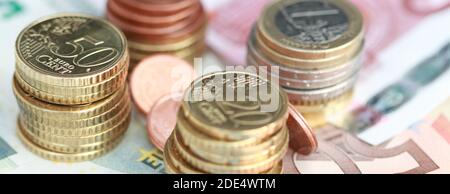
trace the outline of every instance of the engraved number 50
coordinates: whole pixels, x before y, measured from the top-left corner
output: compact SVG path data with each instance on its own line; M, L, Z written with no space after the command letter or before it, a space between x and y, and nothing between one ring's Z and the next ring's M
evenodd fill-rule
M63 58L73 58L73 62L76 66L83 67L87 67L85 68L99 66L110 62L114 60L118 57L119 53L116 49L108 47L99 47L99 45L103 45L104 41L99 41L89 36L87 36L65 43L69 49L61 49L61 47L56 45L50 48L51 52L56 55ZM86 50L82 42L84 42L95 47L90 49Z

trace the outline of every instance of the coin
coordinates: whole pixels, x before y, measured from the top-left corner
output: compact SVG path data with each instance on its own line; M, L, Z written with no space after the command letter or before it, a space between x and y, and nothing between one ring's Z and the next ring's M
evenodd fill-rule
M122 122L102 133L94 136L76 137L67 137L51 135L40 133L36 133L33 128L26 127L23 119L19 119L19 122L21 133L28 137L30 141L39 146L45 149L55 152L71 154L76 154L80 153L96 151L105 148L113 143L115 139L121 138L124 134L130 122L130 115L128 114L127 116L123 117Z
M262 40L272 49L286 56L311 59L326 58L332 57L347 52L351 53L359 48L358 42L362 39L363 31L363 22L361 13L352 5L346 1L342 0L329 1L325 0L288 0L284 1L275 1L267 7L261 14L262 18L258 22L258 32Z
M242 148L239 150L229 150L225 151L231 154L227 154L222 151L222 149L212 150L208 150L202 149L202 147L187 143L181 135L180 136L193 153L200 158L207 160L216 164L227 165L244 165L261 162L266 160L277 153L289 140L287 129L283 129L278 132L282 138L278 138L277 140L272 140L269 137L264 144L260 145L251 146L247 148ZM177 134L178 130L174 132Z
M223 156L227 156L231 158L236 157L254 154L255 153L263 152L269 149L272 145L277 144L283 141L287 133L280 128L275 134L265 137L261 139L257 138L249 138L244 140L232 141L225 141L213 138L203 133L192 125L188 121L184 116L183 111L178 112L177 131L183 139L185 143L194 148L202 149L208 152L214 152Z
M344 112L348 106L351 102L353 94L353 90L347 92L341 96L337 97L337 98L326 103L315 105L294 105L297 111L301 113L306 120L313 129L317 129L329 123L337 124L338 125L343 123L345 118Z
M180 1L180 0L170 1L164 0L166 1L153 1L125 0L117 0L117 2L128 7L134 8L137 12L156 15L164 15L168 13L175 13L187 8L199 2L198 0L184 0Z
M76 128L72 129L73 131L82 130L88 131L93 130L101 131L92 135L68 136L64 136L56 135L49 131L54 131L51 126L37 125L33 125L26 120L25 117L19 117L20 123L25 130L31 134L33 134L28 136L34 136L39 139L45 142L53 143L68 146L76 146L88 144L92 144L109 141L111 139L124 132L128 127L130 116L131 107L129 105L126 107L124 107L123 111L115 117L98 124L94 124L88 128L90 129ZM45 147L44 144L40 146Z
M18 134L19 138L30 151L41 157L52 161L59 162L78 162L92 160L101 156L114 149L117 145L122 139L122 137L116 139L107 146L99 150L92 151L75 154L71 154L55 152L48 150L37 145L32 142L27 136L23 134L19 125L18 128Z
M205 44L202 40L188 47L184 48L180 50L172 51L159 52L155 51L156 52L150 52L135 50L134 49L130 47L130 52L134 53L132 59L137 60L142 60L152 55L156 55L161 54L170 55L178 57L184 59L196 54L201 53L202 53L205 48Z
M195 77L195 73L193 68L191 65L184 61L175 57L167 55L156 55L147 58L137 65L130 77L130 87L133 100L139 110L143 113L147 114L158 99L164 95L171 93L181 92L184 91Z
M207 17L202 7L197 13L191 15L186 19L169 26L160 28L151 28L143 26L137 26L126 22L118 18L113 14L107 11L107 16L108 20L118 26L126 35L130 40L141 40L148 43L155 44L161 44L177 42L190 37L196 32L200 29L204 28L204 26L207 21Z
M128 22L138 23L142 25L146 24L154 26L166 26L184 19L189 16L198 11L201 6L198 4L193 4L187 7L176 12L164 14L156 15L152 15L152 12L142 12L140 13L138 9L134 9L128 6L121 1L113 0L108 0L107 6L109 11L115 14L123 20L125 20ZM152 4L157 6L159 4ZM137 10L139 12L133 12ZM177 4L172 4L175 5Z
M139 42L129 41L129 47L135 50L151 52L156 52L175 51L180 50L188 47L192 45L197 42L201 41L203 38L205 34L205 30L206 29L202 28L197 32L195 32L192 36L177 42L164 44L151 44L143 43Z
M259 73L266 75L270 75L273 79L277 79L280 85L283 87L294 89L306 90L321 89L333 86L347 80L352 76L356 74L359 69L360 65L351 65L357 67L348 71L344 71L337 74L332 75L328 76L324 76L311 72L309 76L304 77L315 77L313 78L303 79L298 77L292 78L285 76L279 76L280 73L272 73L272 67L259 65L254 60L250 55L247 59L248 63L252 65L256 68ZM318 78L322 76L324 78Z
M344 95L352 90L357 80L357 75L355 75L346 80L345 81L330 87L320 89L312 90L301 90L288 88L284 88L284 89L289 97L290 102L297 105L316 105L325 104L331 101Z
M75 120L86 119L94 117L103 113L112 108L116 103L120 101L127 91L127 86L125 85L120 89L109 97L97 102L90 104L86 105L70 106L65 106L53 104L46 103L42 101L36 99L32 96L24 92L22 88L18 84L14 79L13 84L13 91L14 93L20 108L22 111L27 112L33 113L41 118L51 119L68 120Z
M188 162L193 166L199 169L209 173L229 174L244 173L260 173L266 171L270 169L280 161L286 152L288 147L287 144L282 148L278 150L279 151L268 159L261 162L252 164L244 165L235 165L231 166L225 165L219 165L202 159L195 155L190 148L185 145L177 134L175 132L174 136L175 142L175 146L180 152L181 157Z
M190 165L190 164L183 160L175 146L173 142L175 140L172 134L168 139L165 147L164 154L165 161L167 160L166 168L167 167L172 168L174 173L196 174L204 174L206 173L202 171Z
M177 113L181 105L181 101L183 93L173 93L165 95L155 102L149 113L147 117L147 129L149 138L155 147L162 151L164 150L164 146L166 142L176 125L177 119Z
M194 126L204 133L221 140L239 140L269 136L282 127L287 116L287 95L276 86L256 75L251 73L232 71L226 72L218 72L205 75L195 80L187 90L183 101L182 108L187 119Z
M356 49L351 51L340 54L335 56L323 58L310 59L297 56L296 57L292 57L281 54L275 51L270 48L263 42L258 34L254 28L251 34L249 42L253 45L254 49L253 52L262 57L268 58L272 60L274 64L280 64L285 67L289 68L293 68L305 70L320 70L329 68L338 67L346 64L353 59L358 58L364 46L362 42L354 43L357 44Z
M25 75L21 78L32 78L36 82L41 82L52 86L69 87L77 87L93 85L108 79L115 74L126 65L127 44L123 34L116 28L104 20L85 15L73 14L60 14L43 18L36 21L22 31L16 41L17 69L19 73ZM33 83L28 80L24 80L31 84Z
M311 128L307 122L303 117L296 109L292 104L289 104L289 117L287 121L287 126L289 130L289 144L290 148L297 152L301 154L306 155L313 153L318 147L318 143L314 134Z

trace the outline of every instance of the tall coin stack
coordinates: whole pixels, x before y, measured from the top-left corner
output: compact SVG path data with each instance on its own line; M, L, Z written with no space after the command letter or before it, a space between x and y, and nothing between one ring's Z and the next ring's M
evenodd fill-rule
M131 60L131 64L137 64L137 62L152 54L170 54L185 59L192 64L194 58L202 55L205 47L204 39L207 22L206 14L200 1L198 0L173 0L169 1L151 0L144 1L138 0L108 0L107 11L107 19L120 28L125 34L128 39Z
M122 33L115 27L103 20L84 15L70 14L64 14L44 18L33 23L22 31L16 41L16 70L13 82L13 90L21 110L18 120L18 135L25 145L34 153L49 160L65 162L74 162L90 160L105 154L116 146L121 140L129 125L131 105L126 82L129 60L126 41Z
M364 40L363 20L361 14L356 7L344 0L287 0L283 1L275 1L267 6L262 13L249 38L247 61L251 65L265 68L257 68L269 73L273 76L279 78L280 85L284 88L288 95L290 100L308 121L311 126L318 127L330 120L340 120L336 116L345 109L351 101L353 88L356 81L358 72L362 65L361 58Z
M287 95L282 91L278 90L278 86L274 85L254 74L249 73L229 71L209 74L195 80L187 90L178 115L176 128L167 141L164 150L164 157L167 173L185 173L189 174L208 173L228 174L247 173L258 174L256 173L281 174L283 169L282 159L288 149L289 133L285 124L288 116L287 107Z

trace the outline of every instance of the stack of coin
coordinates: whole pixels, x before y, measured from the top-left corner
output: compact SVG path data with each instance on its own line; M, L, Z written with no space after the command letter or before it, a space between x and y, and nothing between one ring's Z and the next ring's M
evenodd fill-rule
M247 173L269 173L273 174L282 173L282 159L288 149L289 135L286 125L286 121L288 117L287 95L270 82L252 73L231 71L227 72L219 72L206 75L194 81L186 92L178 115L175 129L165 144L164 155L167 173L215 173L224 174Z
M13 90L21 110L18 121L18 134L23 143L33 152L42 157L50 160L66 162L75 162L93 159L109 151L119 143L128 127L130 120L131 105L126 82L129 60L126 41L124 35L116 28L107 22L100 19L84 15L70 14L64 14L43 18L33 23L22 31L16 41L16 70L13 82Z
M363 21L361 13L351 4L344 0L286 0L284 1L275 1L267 6L262 13L249 38L247 60L248 64L258 67L259 71L264 71L279 79L280 84L288 94L290 102L294 104L297 108L313 127L317 127L323 125L347 106L351 100L353 88L356 81L358 72L362 64L361 58L364 39Z
M107 11L107 19L117 26L124 32L128 39L131 60L131 64L135 64L139 61L151 54L171 54L187 60L192 63L194 58L201 55L205 47L204 38L207 20L206 15L200 0L172 0L168 1L152 0L143 1L139 0L108 0Z

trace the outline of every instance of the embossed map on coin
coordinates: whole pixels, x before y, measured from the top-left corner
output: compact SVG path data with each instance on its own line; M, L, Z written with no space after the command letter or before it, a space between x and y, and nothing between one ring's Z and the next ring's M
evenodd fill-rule
M53 17L34 24L30 26L20 35L16 46L19 59L32 68L44 73L57 76L68 75L82 76L92 74L109 68L114 65L124 54L125 41L121 38L121 34L112 26L100 20L83 16L63 16L59 17Z
M275 16L275 22L278 29L287 36L302 43L309 44L324 44L329 43L338 39L349 29L349 19L345 12L335 5L327 1L301 1L299 2L282 7Z

